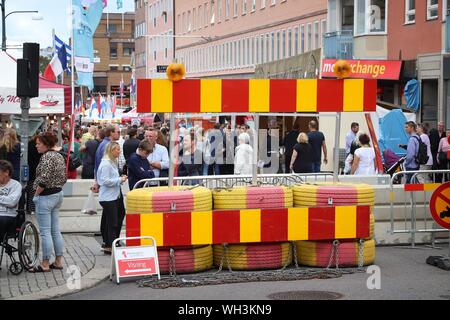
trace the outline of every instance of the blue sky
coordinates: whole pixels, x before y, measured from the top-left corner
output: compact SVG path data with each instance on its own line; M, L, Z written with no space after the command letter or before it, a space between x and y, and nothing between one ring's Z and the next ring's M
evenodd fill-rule
M7 43L36 42L40 43L42 48L52 45L52 29L55 29L55 33L63 40L67 42L70 36L70 19L68 19L68 12L70 4L70 0L6 0L6 13L19 10L38 10L45 20L39 21L31 20L32 14L12 14L6 20ZM115 0L109 0L107 9L106 7L104 12L125 12L134 11L134 0L123 0L124 7L120 10L117 10Z

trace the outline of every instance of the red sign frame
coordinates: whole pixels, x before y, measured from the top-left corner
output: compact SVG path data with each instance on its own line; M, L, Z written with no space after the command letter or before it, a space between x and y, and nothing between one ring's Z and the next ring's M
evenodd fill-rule
M448 203L448 208L450 208L450 199L448 199L444 196L442 195L442 191L446 189L450 189L450 182L448 182L443 184L433 192L433 193L430 200L430 208L431 214L436 223L437 223L444 228L449 229L450 231L450 223L445 222L438 211L436 207L436 203L438 199L439 196L440 198L444 197L447 199L443 199Z

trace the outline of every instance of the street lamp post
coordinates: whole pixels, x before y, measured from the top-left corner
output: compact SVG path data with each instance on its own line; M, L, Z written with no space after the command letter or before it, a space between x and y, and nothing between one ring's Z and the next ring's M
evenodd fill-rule
M35 13L35 14L39 13L39 12L35 10L29 11L28 10L22 11L23 10L17 11L13 11L7 14L6 15L6 10L5 3L6 5L6 0L1 0L1 5L0 3L2 14L2 51L6 51L6 18L12 14L21 13ZM42 20L42 17L39 17L34 20Z

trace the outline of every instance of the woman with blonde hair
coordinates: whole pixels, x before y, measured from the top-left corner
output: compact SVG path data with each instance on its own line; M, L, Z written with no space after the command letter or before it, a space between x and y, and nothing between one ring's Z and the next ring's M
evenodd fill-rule
M14 171L12 178L17 181L20 181L20 156L21 150L20 143L17 137L16 130L12 128L8 128L5 132L1 142L0 150L1 148L0 154L4 154L4 160L8 161L12 164Z
M313 151L311 146L309 143L308 134L301 132L296 139L298 143L294 146L290 166L290 170L295 173L313 173L313 165L314 161L313 156Z
M121 151L119 143L115 142L111 142L106 146L104 155L97 172L97 181L99 185L99 202L103 209L102 215L102 219L105 223L101 231L102 235L105 240L105 246L104 250L105 254L111 254L112 242L120 236L119 223L119 214L118 210L119 206L119 199L121 186L127 179L127 175L119 176L118 161Z

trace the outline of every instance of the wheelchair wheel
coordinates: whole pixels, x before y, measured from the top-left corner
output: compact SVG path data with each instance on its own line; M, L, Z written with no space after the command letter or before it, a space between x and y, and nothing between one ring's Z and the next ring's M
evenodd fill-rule
M36 264L38 260L39 254L39 237L38 232L36 228L30 221L26 221L22 226L19 234L18 245L18 253L20 261L26 270L31 270Z
M21 263L19 262L15 262L10 265L9 270L13 275L18 275L23 272L23 267Z

